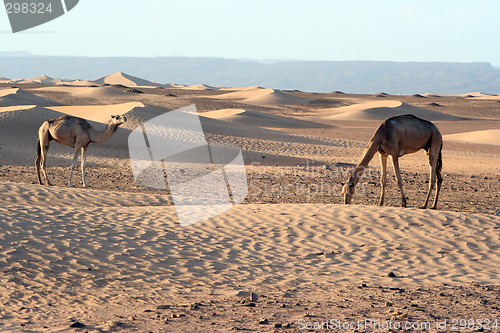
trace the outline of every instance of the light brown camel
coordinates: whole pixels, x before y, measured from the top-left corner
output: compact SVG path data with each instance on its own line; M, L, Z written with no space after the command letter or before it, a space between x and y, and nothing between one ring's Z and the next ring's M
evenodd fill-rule
M73 175L73 171L76 167L79 152L81 151L81 162L82 180L84 188L89 186L85 178L85 169L86 155L90 143L101 143L107 140L114 134L118 127L126 121L126 117L118 115L112 116L106 128L102 131L96 131L85 119L64 115L57 118L45 121L40 127L38 133L39 140L37 150L37 157L35 163L39 184L42 184L40 170L41 166L47 185L52 185L49 180L46 170L46 159L51 139L61 144L75 148L69 179L68 187L73 187L72 179Z
M406 198L403 189L398 160L401 156L419 151L424 148L429 159L430 171L429 189L425 200L421 208L426 209L430 196L435 184L437 184L436 192L433 204L431 209L436 209L442 181L441 171L442 167L442 158L441 154L442 146L442 136L437 128L433 123L409 114L389 118L382 122L372 137L361 159L343 188L344 203L349 204L354 194L354 188L359 181L363 174L365 169L377 151L380 153L381 171L381 195L378 205L383 206L386 184L386 174L387 158L390 154L392 158L395 173L402 198L402 206L407 207Z

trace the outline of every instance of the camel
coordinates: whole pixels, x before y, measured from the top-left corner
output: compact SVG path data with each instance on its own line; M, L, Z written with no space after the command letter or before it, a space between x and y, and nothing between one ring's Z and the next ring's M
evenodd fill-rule
M69 187L74 187L72 180L73 172L76 167L79 152L81 151L81 166L83 187L90 187L85 178L85 169L86 155L90 143L101 143L107 141L115 132L120 125L127 121L126 116L114 115L112 116L106 128L102 131L97 131L85 120L81 118L65 115L58 117L58 118L47 120L40 127L38 133L37 157L35 163L39 184L43 185L40 173L41 166L47 185L52 185L49 180L46 169L46 159L51 139L61 144L75 148L68 184Z
M431 193L436 183L436 192L433 204L431 209L436 209L442 182L441 169L442 171L442 135L434 124L410 114L391 117L383 121L372 137L359 162L355 168L347 182L343 187L344 203L349 204L354 194L354 188L359 181L363 174L365 169L377 151L380 153L381 173L381 193L378 205L382 206L384 202L385 191L386 187L386 178L387 156L391 156L397 181L402 197L402 207L407 207L406 198L403 189L398 159L404 155L416 152L422 149L425 150L429 160L430 168L430 178L428 192L425 200L423 204L420 208L425 209L427 207Z

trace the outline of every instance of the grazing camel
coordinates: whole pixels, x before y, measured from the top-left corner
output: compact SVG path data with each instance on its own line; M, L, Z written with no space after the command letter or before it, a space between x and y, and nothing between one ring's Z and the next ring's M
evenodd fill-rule
M380 153L381 171L381 195L378 205L383 206L386 184L386 174L387 158L389 154L392 159L395 173L402 198L402 207L407 207L406 198L403 189L398 160L401 156L424 149L429 159L430 171L429 189L425 200L421 208L426 209L430 196L436 182L437 185L436 192L433 204L431 209L436 209L442 181L441 173L442 165L442 158L441 154L442 146L442 136L437 128L433 123L419 118L410 114L392 117L387 119L376 130L359 162L347 182L343 187L344 203L349 204L354 194L354 188L362 176L365 169L377 151Z
M69 187L74 187L72 182L73 172L76 166L79 151L81 150L81 162L82 180L84 188L89 186L85 178L85 167L86 155L90 143L101 143L107 140L114 134L118 127L127 120L125 116L113 115L110 120L106 128L102 131L96 131L85 119L64 115L57 118L45 121L40 127L38 133L39 139L37 149L37 157L35 163L39 184L42 185L40 170L41 166L47 185L52 185L49 180L46 170L46 159L51 139L61 144L75 148L68 184Z

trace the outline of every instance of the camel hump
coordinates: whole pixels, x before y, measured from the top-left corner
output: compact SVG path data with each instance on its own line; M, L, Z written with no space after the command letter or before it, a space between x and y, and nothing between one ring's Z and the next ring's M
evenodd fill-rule
M440 133L436 126L432 122L418 117L412 114L405 114L403 115L399 115L388 118L380 125L384 125L388 127L396 126L398 127L405 124L412 126L417 126L419 125L431 129L435 132Z
M59 117L51 120L53 122L50 124L55 123L64 126L69 126L74 127L72 126L77 126L84 130L87 130L91 128L91 126L85 119L68 115L63 115Z
M383 122L389 122L408 121L415 121L415 120L431 123L430 121L420 118L412 114L406 114L402 115L399 115L388 118Z

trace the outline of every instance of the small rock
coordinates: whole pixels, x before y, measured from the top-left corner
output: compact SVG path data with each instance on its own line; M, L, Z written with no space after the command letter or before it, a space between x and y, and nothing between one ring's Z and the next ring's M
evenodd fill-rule
M262 324L265 325L269 324L269 322L267 318L265 319L261 319L258 323L258 324Z
M108 324L109 329L113 329L112 328L125 326L122 322L118 321L110 321Z
M391 272L390 273L389 272L387 276L390 277L394 277L392 278L397 277L395 273Z
M363 283L359 286L362 288L366 288L367 286L367 284Z
M251 292L250 299L253 302L257 302L259 298L259 295L253 292Z
M159 305L155 307L157 308L155 309L160 309L158 310L165 309L169 309L172 307L169 305Z
M191 305L191 309L193 310L197 310L201 308L200 307L203 305L200 303L195 303Z
M273 326L276 328L280 328L284 326L280 323L277 323Z
M129 316L127 319L130 321L132 321L136 320L134 316Z
M390 302L386 302L385 305L387 307L392 307L394 304Z
M245 291L240 291L235 295L238 297L246 297L250 296L250 293Z
M76 321L69 326L71 328L81 328L86 327L86 325L78 321Z

